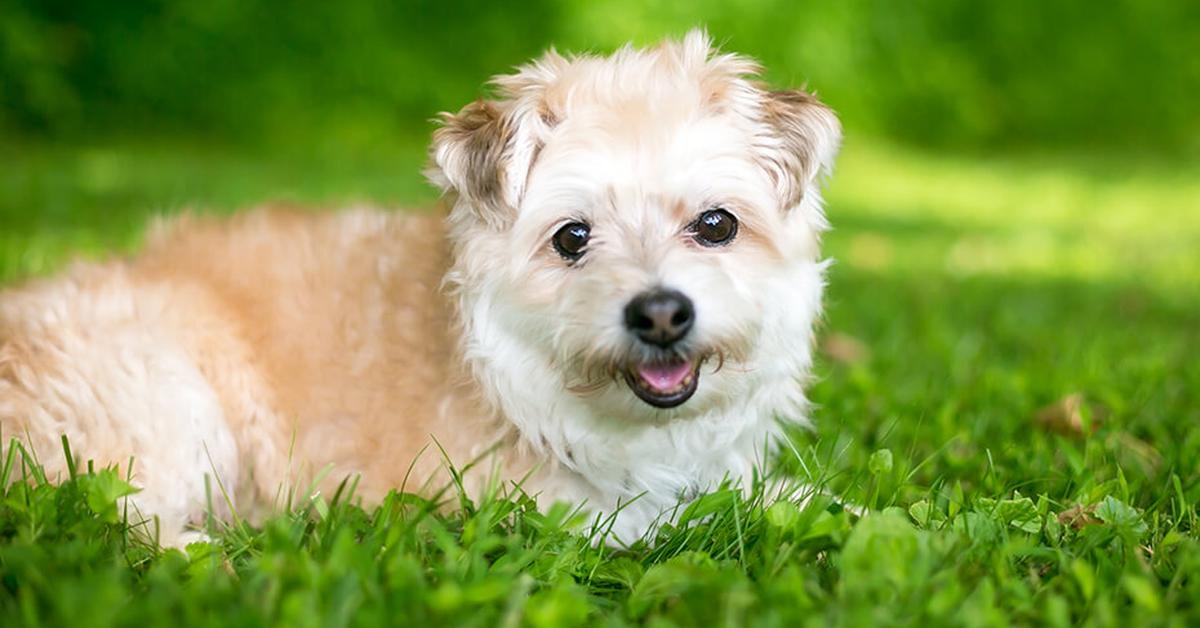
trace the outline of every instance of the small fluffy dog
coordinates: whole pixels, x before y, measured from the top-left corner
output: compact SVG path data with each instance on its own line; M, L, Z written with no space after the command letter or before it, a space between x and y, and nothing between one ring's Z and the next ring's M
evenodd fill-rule
M836 115L804 91L772 91L755 79L759 68L746 57L716 52L702 32L645 49L625 48L608 57L547 55L495 81L497 99L478 101L445 118L433 141L430 178L447 193L447 215L386 214L364 208L328 216L262 209L231 220L179 217L154 229L145 251L133 260L76 266L64 275L11 289L0 296L0 435L23 439L51 474L64 474L63 433L80 459L132 467L138 511L158 518L162 543L184 544L220 486L241 515L273 506L282 486L333 485L350 474L360 475L359 495L375 500L393 488L434 491L447 485L446 461L466 467L467 490L479 492L494 482L516 483L541 501L570 500L615 519L614 536L628 542L646 533L665 510L729 478L747 480L783 434L783 422L804 422L813 330L824 284L818 237L827 226L817 185L840 145Z

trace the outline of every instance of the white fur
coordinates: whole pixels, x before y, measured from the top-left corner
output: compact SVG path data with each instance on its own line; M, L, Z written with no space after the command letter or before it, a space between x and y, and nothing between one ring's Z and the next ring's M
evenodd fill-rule
M452 275L464 320L466 355L490 402L512 423L535 452L560 464L540 485L546 499L586 499L602 514L633 500L619 515L614 531L623 540L642 536L663 511L725 479L745 480L780 441L783 423L807 424L802 386L810 370L812 327L820 309L824 266L817 256L817 235L826 225L814 177L831 163L840 134L831 115L813 128L821 164L798 175L805 190L798 207L784 207L782 188L763 164L759 150L784 150L776 129L766 127L760 116L762 92L741 76L752 69L741 57L713 56L703 35L693 32L681 45L647 52L624 49L612 57L565 60L555 55L499 83L520 86L510 107L519 138L502 175L514 219L497 231L474 195L461 193L451 215L457 256ZM622 326L621 309L638 292L659 285L681 290L695 302L698 317L692 341L701 347L751 346L718 371L706 364L696 396L678 408L660 411L638 400L620 380L584 395L568 393L574 364L581 354L637 354L636 342ZM684 203L688 220L716 203L747 206L740 220L755 224L781 251L784 259L767 261L741 241L721 250L701 248L681 233L685 226L667 210L673 203ZM592 225L590 249L579 265L570 267L547 252L548 237L561 225L579 219ZM557 93L556 127L539 129L540 151L530 150L521 120ZM706 102L699 74L724 72L729 96L716 106ZM456 169L444 146L435 152L442 172Z

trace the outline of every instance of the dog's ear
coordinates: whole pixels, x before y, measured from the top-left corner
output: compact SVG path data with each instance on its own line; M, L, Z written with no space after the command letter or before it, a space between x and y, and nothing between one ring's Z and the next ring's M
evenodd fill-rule
M494 226L503 225L514 216L522 196L526 179L542 143L536 128L537 122L524 113L525 108L512 101L494 101L480 100L466 106L459 113L444 115L442 127L434 133L431 154L432 164L426 175L445 192L455 193L469 204L482 219Z
M800 203L819 175L828 174L841 143L841 125L836 115L813 95L802 90L764 91L763 110L764 120L779 141L776 147L768 152L766 163L768 170L778 185L785 208L791 208Z

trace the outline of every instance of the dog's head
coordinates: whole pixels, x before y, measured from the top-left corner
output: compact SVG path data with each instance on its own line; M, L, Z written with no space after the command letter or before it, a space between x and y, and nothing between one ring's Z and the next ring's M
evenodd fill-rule
M806 368L812 321L819 307L818 234L826 227L815 179L830 167L841 138L835 114L804 91L771 91L756 80L757 66L745 57L714 52L706 35L693 31L683 39L640 50L627 47L608 57L564 57L552 52L514 74L496 78L498 98L474 103L446 119L433 140L431 179L454 197L449 224L456 257L451 277L463 297L469 326L485 320L505 334L477 331L469 354L533 374L543 365L562 377L558 384L599 414L621 417L688 415L728 403L755 390L752 383L765 376L796 378Z

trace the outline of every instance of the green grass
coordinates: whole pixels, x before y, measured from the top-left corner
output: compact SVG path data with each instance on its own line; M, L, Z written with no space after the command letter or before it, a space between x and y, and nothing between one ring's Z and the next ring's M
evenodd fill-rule
M852 140L829 192L831 278L823 337L836 339L817 366L815 433L796 433L797 450L782 457L778 467L869 506L873 513L860 521L822 499L805 507L763 504L722 490L703 498L684 525L662 531L656 543L621 552L592 547L588 525L564 506L539 514L527 499L489 498L444 515L413 495L392 495L380 507L363 510L344 494L305 501L256 530L236 524L215 532L219 543L163 552L139 542L113 504L124 486L112 472L85 472L55 488L35 479L6 488L0 508L0 625L124 624L328 625L392 623L490 625L650 624L1007 624L1194 625L1200 621L1200 549L1196 505L1200 495L1200 274L1200 170L1167 164L1131 164L1086 157L941 157ZM264 155L164 145L69 148L31 145L0 148L0 279L50 273L74 250L89 256L134 248L146 217L191 205L221 211L278 197L315 205L368 198L395 205L428 205L433 196L419 181L420 148L358 158ZM1043 410L1070 395L1082 400L1074 429ZM1 470L9 478L32 472L15 452Z

